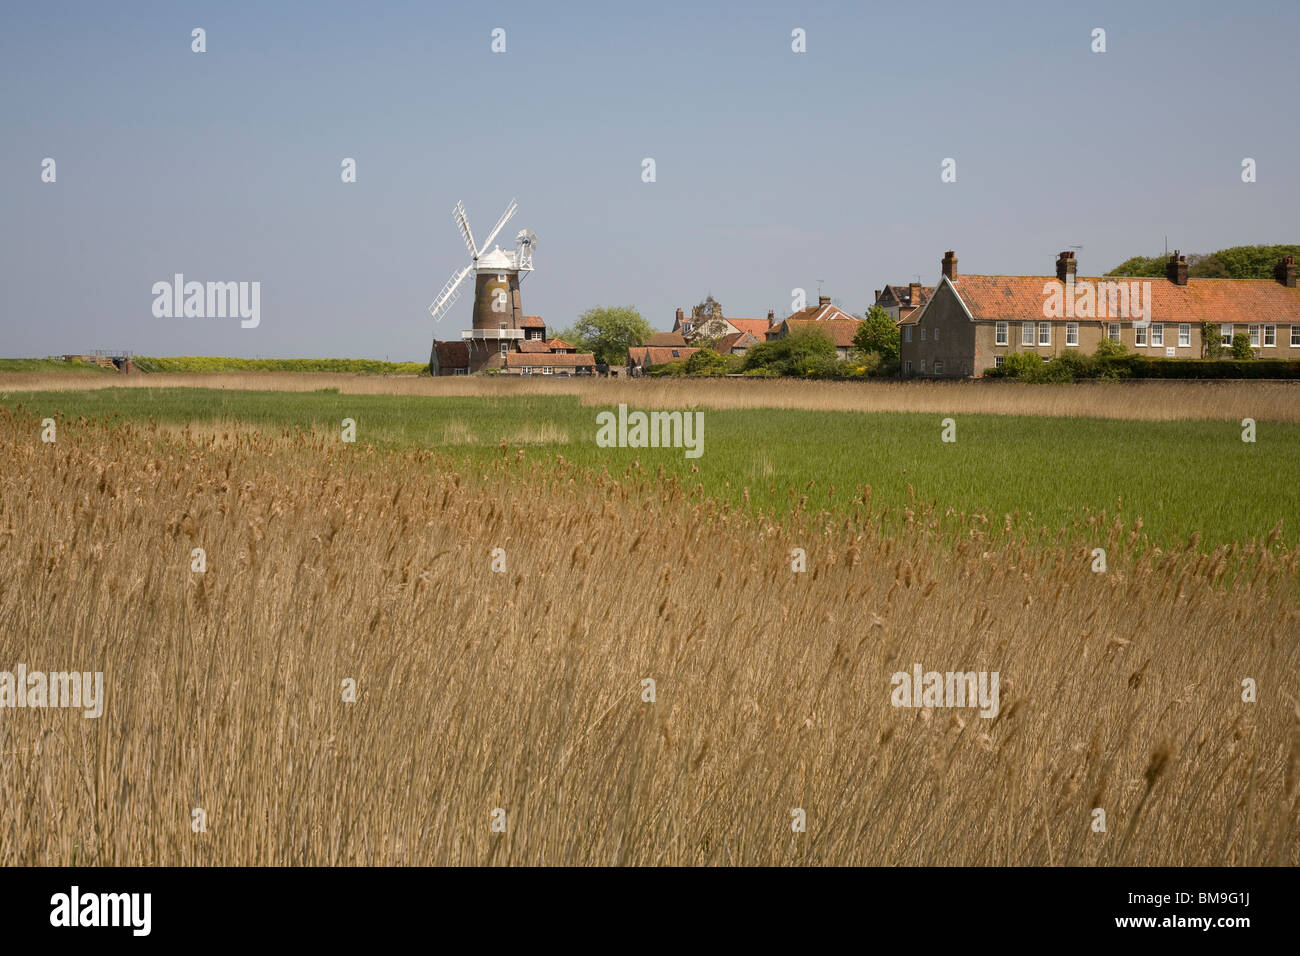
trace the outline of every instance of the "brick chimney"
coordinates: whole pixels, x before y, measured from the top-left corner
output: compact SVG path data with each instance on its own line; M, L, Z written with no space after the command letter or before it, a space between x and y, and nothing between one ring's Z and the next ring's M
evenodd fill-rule
M676 308L676 319L679 325L684 318L684 313L682 308Z
M1186 286L1188 279L1188 268L1186 256L1181 255L1177 249L1171 256L1167 265L1167 279L1178 286Z
M1063 251L1059 253L1056 263L1056 274L1058 279L1063 283L1067 281L1067 276L1075 276L1077 273L1077 263L1075 259L1075 253L1072 251Z
M1277 263L1274 270L1276 279L1285 286L1291 288L1296 288L1296 267L1293 256L1286 256Z
M831 301L831 297L823 295L819 297L819 307L824 307L830 305Z
M909 283L909 304L913 306L919 305L922 285L918 282Z
M773 327L775 323L774 314L774 310L769 310L767 317L767 323L769 328Z
M946 252L942 261L942 275L952 281L956 281L958 278L957 264L958 260L954 251L950 250Z

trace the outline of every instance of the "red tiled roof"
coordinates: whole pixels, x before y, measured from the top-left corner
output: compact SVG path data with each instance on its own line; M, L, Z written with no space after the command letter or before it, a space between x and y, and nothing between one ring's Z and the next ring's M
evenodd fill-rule
M575 349L576 347L557 337L555 337L544 344L553 351L561 349Z
M434 346L439 366L455 368L460 367L468 367L469 361L469 353L468 344L463 341L437 341Z
M677 332L655 332L644 345L654 347L684 347L686 344L685 340L681 334Z
M853 338L861 324L860 320L850 319L834 319L820 320L792 318L784 320L770 331L767 339L775 340L783 337L790 332L803 328L814 327L823 329L829 334L837 348L848 348L853 346Z
M754 337L746 332L741 331L729 334L721 338L713 348L719 354L729 354L736 345L747 339L752 343Z
M1102 282L1150 282L1151 320L1157 322L1205 322L1241 324L1286 324L1300 321L1300 288L1292 288L1270 279L1189 279L1185 286L1179 286L1164 278L1086 277L1076 280L1076 291L1081 281L1093 282L1095 290ZM1046 320L1042 309L1049 296L1043 289L1050 284L1061 286L1056 276L1008 276L962 275L952 284L971 314L979 319ZM918 312L908 317L905 324L912 324L920 316ZM1058 321L1075 321L1067 316Z
M770 327L767 319L743 318L726 318L726 321L740 331L748 333L761 341Z
M532 315L534 316L524 316L521 322L521 328L545 328L545 324L543 320L540 316Z
M670 347L634 346L628 348L628 365L633 366L640 366L657 365L686 359L700 350L693 347Z
M518 345L518 351L529 354L542 353L550 353L552 350L547 342L539 340L521 340Z
M545 353L541 354L510 352L505 355L505 367L509 368L524 367L595 367L594 356L588 353L584 354Z
M789 320L838 321L848 321L857 322L861 319L852 315L833 305L818 306L807 307L789 316Z

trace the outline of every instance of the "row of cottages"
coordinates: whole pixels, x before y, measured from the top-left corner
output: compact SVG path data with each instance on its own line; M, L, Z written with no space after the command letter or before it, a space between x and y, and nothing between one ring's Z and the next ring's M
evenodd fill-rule
M1168 261L1165 278L1141 279L1106 277L1078 278L1074 251L1059 253L1055 276L959 275L955 253L949 250L942 260L940 281L921 307L900 319L902 374L932 377L970 377L1004 363L1008 354L1027 350L1048 359L1076 349L1085 354L1093 354L1103 336L1122 343L1139 354L1153 357L1198 358L1202 356L1201 323L1217 323L1225 344L1236 334L1247 334L1258 357L1300 358L1300 299L1293 256L1278 262L1274 279L1188 279L1186 257L1175 251Z
M576 347L557 337L547 339L545 322L538 316L524 316L519 324L523 331L522 338L502 339L490 349L471 347L471 341L438 341L434 343L430 366L432 375L463 375L483 371L495 371L499 374L522 375L553 375L566 376L595 374L594 355L579 352Z

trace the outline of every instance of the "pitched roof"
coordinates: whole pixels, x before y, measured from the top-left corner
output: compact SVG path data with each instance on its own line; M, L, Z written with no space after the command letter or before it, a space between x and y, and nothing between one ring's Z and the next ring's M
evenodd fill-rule
M658 365L685 359L698 352L699 348L689 347L670 347L634 346L628 348L628 364L636 366Z
M555 337L544 343L550 350L568 349L575 349L576 347L560 338Z
M859 318L852 315L833 305L820 305L807 307L792 314L788 319L793 320L831 321L840 320L858 322Z
M887 292L899 303L902 308L916 308L925 304L935 291L935 287L920 286L917 300L912 302L911 285L897 285L891 284L886 286L885 292ZM886 297L882 294L881 298Z
M738 345L750 346L757 341L754 336L747 332L742 331L729 334L721 338L714 346L714 351L720 354L728 354Z
M644 345L651 346L684 347L686 344L684 337L678 332L655 332Z
M439 367L468 367L469 361L469 351L468 344L463 341L437 341L434 346Z
M790 332L805 328L816 327L824 330L829 334L837 348L848 348L853 346L853 338L861 324L861 320L851 319L835 319L821 320L790 318L783 321L771 330L768 336L768 340L775 340L783 337Z
M539 316L534 315L530 316L527 315L522 317L521 328L545 328L545 321Z
M509 352L505 355L504 368L530 367L534 368L543 367L595 367L594 355L588 354L543 353L537 354L533 353Z
M770 326L767 319L743 318L726 318L725 320L738 330L754 336L757 340L762 340Z
M518 341L518 351L531 354L538 353L548 353L552 351L548 343L540 340L530 340L526 339Z
M1191 279L1182 287L1164 278L1083 277L1076 280L1076 291L1084 280L1097 285L1106 282L1150 282L1151 320L1157 322L1207 322L1241 324L1286 324L1300 321L1300 288L1288 287L1273 279ZM979 319L1026 320L1046 320L1043 309L1048 297L1045 287L1062 285L1056 276L1015 276L961 275L952 285L971 314ZM900 324L914 324L921 316L917 311ZM1106 321L1106 316L1095 318L1084 317L1081 321ZM1065 316L1058 321L1079 321Z

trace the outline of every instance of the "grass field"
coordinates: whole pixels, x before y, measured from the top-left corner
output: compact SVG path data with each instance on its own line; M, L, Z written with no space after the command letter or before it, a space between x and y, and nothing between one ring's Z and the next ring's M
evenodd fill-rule
M945 538L930 529L943 515L919 497L903 525L881 523L873 498L843 512L751 516L679 481L657 479L657 461L603 473L579 465L592 410L557 399L468 403L332 395L159 394L145 390L0 399L0 666L104 672L103 717L62 709L6 710L0 723L0 864L1177 864L1300 864L1299 558L1289 545L1154 548L1116 523L1063 528L1046 540L985 538L983 521ZM700 482L746 471L760 451L807 474L828 467L940 466L943 494L998 495L998 471L981 470L1000 442L1052 443L1015 484L1059 509L1061 494L1094 489L1070 435L1105 442L1115 476L1146 475L1144 455L1204 468L1231 453L1212 426L1054 432L1052 419L960 420L958 445L939 448L935 419L824 413L758 414L709 412ZM990 719L965 709L891 707L891 674L913 667L999 672L1000 710ZM487 447L543 410L568 443ZM344 446L332 431L344 411L385 441ZM458 441L453 454L422 445L455 422ZM39 441L47 414L61 421L57 442ZM1108 549L1109 570L1093 573L1092 548ZM124 402L106 419L91 398ZM1258 700L1242 701L1244 678L1257 682ZM792 832L792 810L806 813L807 832ZM807 551L806 572L792 567L794 548Z
M397 450L436 450L479 467L499 456L502 443L544 460L562 460L594 473L624 474L630 469L748 510L784 515L794 510L856 512L866 506L889 522L907 523L921 504L933 509L936 528L962 533L1052 535L1064 528L1103 525L1116 518L1158 547L1179 547L1195 534L1202 548L1274 537L1295 546L1300 482L1300 422L1259 420L1256 443L1243 442L1240 420L1138 420L973 414L952 405L957 442L941 442L941 413L895 413L752 407L708 408L704 416L704 454L692 461L678 449L600 449L594 442L599 393L569 394L408 395L181 388L143 388L7 393L0 382L0 404L21 405L40 417L53 416L72 437L83 419L117 418L179 425L193 423L232 432L251 425L273 434L303 429L338 436L344 418L356 420L358 444ZM683 395L654 390L638 403L633 388L607 396L630 401L632 408L680 408ZM735 393L744 395L750 383L733 383Z

